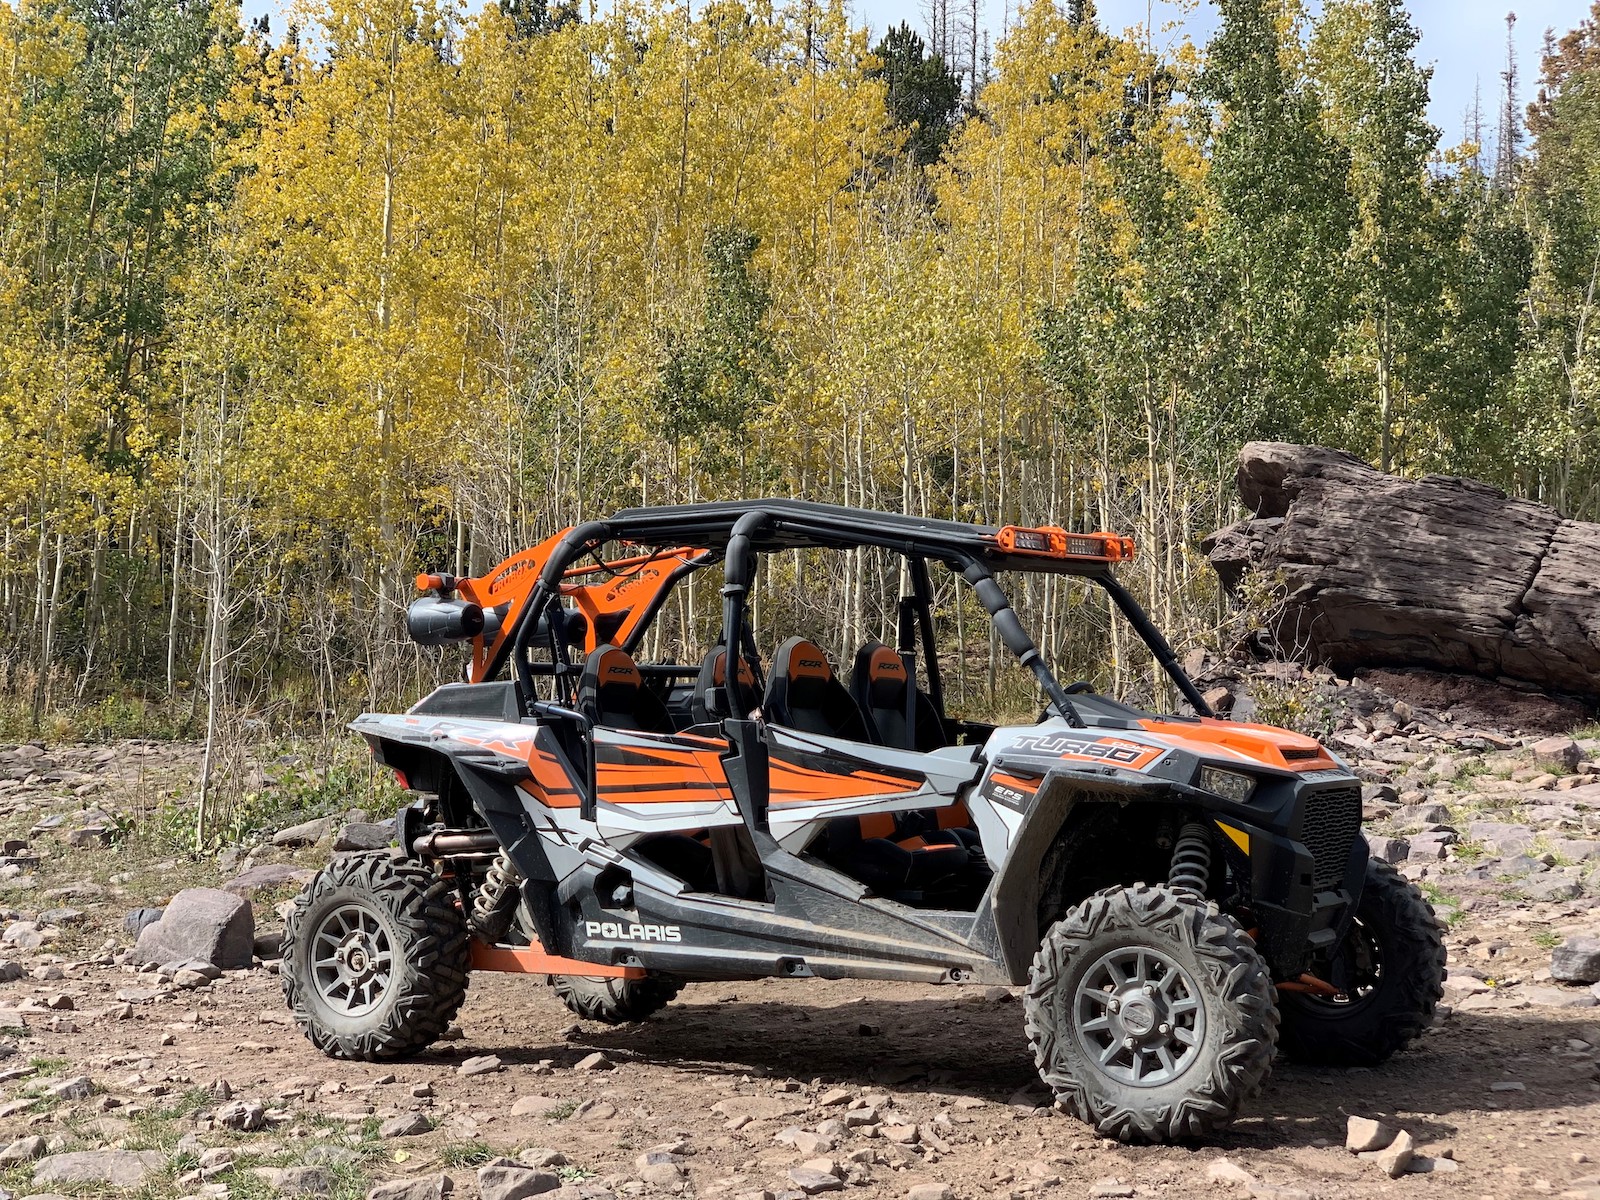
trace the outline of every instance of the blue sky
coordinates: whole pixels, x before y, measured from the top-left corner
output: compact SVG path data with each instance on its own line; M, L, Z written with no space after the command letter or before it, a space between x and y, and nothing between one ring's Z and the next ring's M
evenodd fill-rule
M1492 140L1505 60L1505 16L1515 10L1520 97L1524 104L1536 93L1544 31L1552 27L1558 36L1574 26L1591 8L1587 0L1411 0L1410 11L1421 36L1418 54L1423 63L1434 67L1431 95L1431 118L1443 133L1442 144L1451 145L1462 139L1476 86L1481 88L1487 136ZM1216 26L1216 7L1202 0L1174 4L1165 0L1096 0L1103 24L1116 31L1134 25L1155 27L1157 44L1176 44L1186 35L1198 44L1206 41ZM852 0L857 18L879 31L904 19L925 33L927 0ZM979 0L980 21L997 38L1008 10L1017 0ZM280 7L272 0L243 0L247 16ZM966 10L972 0L949 0L951 9Z

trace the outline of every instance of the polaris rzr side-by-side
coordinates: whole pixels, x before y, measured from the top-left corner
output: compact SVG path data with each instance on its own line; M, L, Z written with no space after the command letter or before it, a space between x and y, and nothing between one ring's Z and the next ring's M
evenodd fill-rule
M417 800L399 813L397 850L337 857L299 896L287 925L282 975L286 999L312 1042L333 1056L375 1059L411 1054L439 1038L458 1010L475 969L544 975L575 1013L606 1022L642 1020L694 981L818 977L1025 985L1026 1032L1041 1075L1065 1110L1124 1141L1198 1137L1224 1126L1263 1084L1276 1049L1301 1062L1364 1066L1382 1062L1430 1024L1445 973L1440 928L1418 891L1366 851L1358 778L1312 737L1216 718L1155 627L1112 573L1134 550L1126 537L1053 528L987 527L781 499L631 509L565 531L477 578L423 575L407 622L419 643L471 642L470 682L440 687L403 715L363 714L353 726ZM765 655L752 632L752 589L768 556L867 549L891 562L902 583L895 646L870 641L855 650L845 677L817 644L792 636ZM1157 715L1057 679L995 577L1065 574L1105 594L1198 716ZM1035 724L998 727L955 718L945 711L934 599L946 572L972 594L1047 706ZM702 570L720 581L720 630L691 662L639 662L673 589Z

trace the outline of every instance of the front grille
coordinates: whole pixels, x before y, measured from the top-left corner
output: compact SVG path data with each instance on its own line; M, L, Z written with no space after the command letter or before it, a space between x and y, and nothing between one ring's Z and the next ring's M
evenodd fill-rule
M1342 886L1353 840L1359 835L1362 815L1362 793L1359 783L1309 793L1304 796L1300 840L1314 857L1314 888L1319 891L1336 889Z

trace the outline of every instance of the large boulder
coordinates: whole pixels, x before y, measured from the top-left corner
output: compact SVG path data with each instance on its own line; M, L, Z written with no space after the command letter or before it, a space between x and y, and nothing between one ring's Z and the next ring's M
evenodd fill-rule
M141 930L135 949L135 959L140 962L160 964L198 960L224 970L250 967L252 963L254 932L253 914L249 902L236 894L212 888L194 888L179 892L167 906L161 919Z
M1287 590L1271 631L1281 652L1341 669L1364 667L1423 667L1519 681L1590 698L1600 694L1600 524L1568 521L1546 505L1513 498L1482 482L1442 476L1405 479L1381 473L1354 456L1320 447L1254 442L1239 454L1238 489L1256 517L1212 535L1204 545L1225 586L1234 587L1249 569L1280 576Z

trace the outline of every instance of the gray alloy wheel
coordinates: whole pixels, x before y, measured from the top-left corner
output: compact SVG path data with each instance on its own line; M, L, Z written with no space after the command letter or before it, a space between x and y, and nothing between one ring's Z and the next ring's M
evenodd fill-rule
M332 909L323 918L311 936L310 954L313 979L319 996L329 1008L348 1017L357 1017L370 1012L382 1001L389 987L393 963L393 952L386 927L374 911L357 904L347 904Z
M1171 957L1152 947L1131 946L1109 951L1090 967L1078 984L1075 1030L1101 1072L1122 1083L1145 1088L1169 1083L1183 1074L1197 1058L1206 1030L1204 1007L1194 978Z

